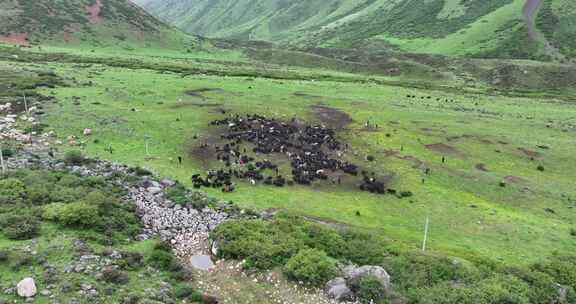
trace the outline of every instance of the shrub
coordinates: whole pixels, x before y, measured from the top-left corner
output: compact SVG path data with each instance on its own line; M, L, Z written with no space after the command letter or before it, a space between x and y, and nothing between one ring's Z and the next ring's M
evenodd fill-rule
M106 282L114 284L118 284L123 285L128 283L129 282L129 278L128 274L120 270L119 270L112 268L105 268L102 272L102 279Z
M545 169L543 165L539 165L537 168L537 170L542 172L546 170Z
M301 249L305 247L305 237L295 237L295 233L289 229L294 229L293 225L287 225L285 221L268 222L261 220L242 220L240 221L231 221L219 226L213 234L213 238L225 240L225 242L221 242L219 253L222 257L237 259L242 258L246 260L245 268L268 269L277 266L281 266Z
M35 260L34 257L28 254L17 254L13 259L12 266L11 264L11 269L16 272L21 270L21 268L31 266L35 264Z
M304 249L290 259L285 265L284 270L287 276L295 280L304 282L304 283L318 286L333 278L337 273L337 269L335 260L331 258L323 251L316 249Z
M173 271L170 274L170 278L176 281L180 281L181 282L185 281L189 281L193 279L193 273L189 270L185 268L182 267L181 269Z
M25 186L23 182L18 179L14 178L8 178L0 180L0 204L13 204L21 202L26 192Z
M385 297L386 293L385 287L382 284L376 277L372 276L366 276L361 278L358 283L357 290L355 290L356 296L360 299L362 303L379 303Z
M170 270L176 268L177 262L172 253L168 251L160 250L153 250L146 262L151 265L160 270Z
M10 239L17 240L24 240L31 239L38 235L39 229L39 222L35 216L29 213L27 214L7 214L0 218L0 226L5 236Z
M567 286L575 290L576 290L576 256L566 255L556 255L547 259L545 262L536 264L532 267L532 269L548 274L556 280L556 282L562 285Z
M81 151L76 150L73 150L66 152L64 156L64 160L68 165L72 165L79 166L84 164L86 160L83 155Z
M98 209L96 206L90 205L84 202L75 202L70 204L58 203L54 203L46 206L44 210L44 218L61 223L66 226L89 227L96 224L100 219Z
M345 243L342 255L342 259L346 260L358 265L377 265L382 262L387 253L386 250L387 244L375 235L366 233L351 231L346 231L342 233Z
M186 204L189 200L187 196L187 191L186 187L181 184L177 183L177 184L170 188L166 190L166 192L167 198L174 202L174 203L182 205Z
M12 157L16 154L15 149L8 147L9 148L4 147L6 148L2 148L1 153L2 151L2 156L6 159Z
M309 237L306 243L307 247L316 248L322 250L327 253L330 257L338 258L344 255L345 251L346 244L342 236L334 229L328 227L322 226L315 224L310 224L305 229Z
M4 263L8 262L10 257L10 253L6 251L0 251L0 263Z
M35 205L44 205L50 202L51 192L50 188L45 184L38 184L34 185L31 185L27 187L27 201Z
M118 262L122 264L122 265L124 269L133 270L140 268L144 265L144 257L141 253L135 252L123 252L121 253L123 258Z
M176 297L180 299L184 299L188 298L193 295L194 291L194 289L188 285L186 284L180 284L182 285L178 285L175 287L175 291L174 293Z
M140 167L129 168L129 172L136 174L138 176L151 176L152 174L153 173L144 168Z

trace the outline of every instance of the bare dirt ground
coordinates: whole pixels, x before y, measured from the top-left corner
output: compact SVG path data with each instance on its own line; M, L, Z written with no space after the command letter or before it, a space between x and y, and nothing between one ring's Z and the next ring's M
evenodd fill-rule
M314 111L315 116L324 124L328 127L337 130L343 129L347 126L353 121L350 116L346 113L338 109L322 105L313 105L309 107L311 107Z
M26 46L29 45L28 37L28 33L11 33L9 34L4 36L0 35L0 42L2 42L10 44L22 45Z
M212 92L223 92L224 90L220 88L201 88L197 89L189 90L185 91L185 93L186 95L198 97L204 97L203 93Z
M531 150L521 147L517 149L524 154L526 156L533 158L539 158L542 156L540 152L535 151Z
M429 150L446 155L459 156L463 156L463 153L453 147L443 143L438 143L434 144L429 144L424 146Z
M277 270L250 274L242 271L242 262L236 261L230 261L218 260L214 269L197 273L196 280L198 287L210 294L217 294L221 303L226 304L270 304L274 303L297 304L326 304L335 303L324 296L322 290L310 289L288 281L281 276L281 271Z

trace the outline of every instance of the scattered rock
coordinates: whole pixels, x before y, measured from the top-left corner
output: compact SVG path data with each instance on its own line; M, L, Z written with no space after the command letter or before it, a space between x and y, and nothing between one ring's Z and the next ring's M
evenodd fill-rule
M24 297L28 298L33 297L37 294L37 290L35 282L33 278L25 278L17 284L17 292L20 297Z
M351 270L346 273L347 282L348 286L352 287L358 285L361 279L367 276L372 276L379 280L382 285L388 294L390 294L391 290L390 276L382 267L378 266L363 266L361 267L355 268Z
M332 280L327 283L325 289L326 293L329 298L339 301L343 301L352 300L354 296L352 290L348 287L345 279L340 277Z

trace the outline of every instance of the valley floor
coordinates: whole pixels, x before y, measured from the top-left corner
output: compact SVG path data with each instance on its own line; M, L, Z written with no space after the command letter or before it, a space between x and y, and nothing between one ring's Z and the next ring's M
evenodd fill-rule
M412 191L413 197L404 199L361 192L351 183L343 187L323 184L277 188L240 182L235 193L208 192L222 199L231 201L245 208L289 210L324 221L375 231L396 243L398 247L417 248L421 245L424 223L428 217L430 222L429 250L463 258L480 257L520 264L532 262L557 251L570 253L576 246L576 238L569 233L576 225L573 210L576 205L573 141L576 130L576 104L558 98L498 96L481 91L477 93L420 89L364 83L303 78L275 79L235 75L182 74L162 69L160 60L150 59L158 68L154 70L80 62L58 63L48 61L33 63L7 61L0 64L24 70L51 70L65 77L68 86L42 89L41 94L55 97L56 102L46 105L43 121L61 140L60 150L76 149L78 144L91 156L147 167L190 185L190 176L220 165L192 153L196 146L209 139L214 130L208 126L210 121L224 117L223 113L242 114L257 113L288 120L294 117L311 122L323 122L313 106L321 105L346 113L352 121L337 136L352 148L351 160L384 176L392 176L391 186L400 191ZM82 135L85 128L94 130L91 136ZM375 162L365 161L368 155L374 156ZM184 161L181 166L177 165L179 155ZM365 128L367 122L379 128ZM295 74L307 75L307 70Z

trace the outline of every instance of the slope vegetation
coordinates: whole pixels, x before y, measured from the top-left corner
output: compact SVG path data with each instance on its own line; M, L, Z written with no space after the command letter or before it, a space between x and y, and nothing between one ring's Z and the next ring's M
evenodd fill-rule
M548 59L543 36L529 35L535 18L526 19L522 12L527 0L464 1L458 0L330 0L321 1L249 0L171 0L167 1L153 0L136 0L140 5L161 18L187 31L213 37L218 37L286 42L301 47L356 47L379 48L392 45L406 51L453 55L465 55L478 57L540 59ZM534 3L539 25L548 25L542 31L565 55L571 55L574 48L565 39L572 37L576 27L569 25L576 20L568 8L575 5L563 0L554 0L543 3L541 12L539 0Z
M185 44L187 40L195 40L159 21L131 2L126 0L28 0L7 0L0 3L0 42L23 45L49 44L53 45L76 44L80 45L101 46L111 45L128 47L133 45L144 46L170 47Z

